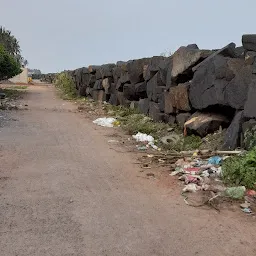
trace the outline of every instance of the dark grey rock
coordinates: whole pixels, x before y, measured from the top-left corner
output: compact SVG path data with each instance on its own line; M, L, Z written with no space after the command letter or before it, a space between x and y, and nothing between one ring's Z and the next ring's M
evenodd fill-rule
M240 142L242 127L242 123L244 122L244 118L243 111L239 111L235 116L227 130L224 138L224 142L222 148L225 150L233 150L240 146Z
M163 84L165 84L169 89L171 80L172 64L172 58L171 56L167 58L166 58L159 63L159 68L160 78Z
M230 43L221 49L217 50L214 52L207 58L203 61L198 64L192 68L192 71L195 72L201 65L205 65L208 61L212 61L211 60L216 57L214 56L220 55L224 57L229 57L234 58L236 57L236 53L235 51L236 45L234 43Z
M236 47L235 50L235 57L238 58L244 58L245 52L245 50L243 46L238 46L240 47Z
M126 72L122 74L120 78L119 78L117 83L116 85L116 89L119 91L123 91L123 85L127 83L131 83L130 82L129 74Z
M218 55L203 65L202 64L195 73L192 81L190 87L189 94L189 98L193 108L201 110L206 108L210 106L220 105L225 106L229 106L235 109L243 109L245 102L247 98L247 94L249 85L254 78L254 76L252 73L252 66L245 65L244 61L241 59L229 58Z
M148 65L144 65L144 69L143 76L145 81L147 81L151 79L160 69L160 64L164 61L165 57L159 56L153 56L151 59L149 64Z
M175 115L167 115L166 113L167 119L166 117L166 122L171 125L174 125L176 123L176 119Z
M97 73L95 72L101 67L96 65L91 65L89 66L88 67L88 72L92 74L93 74Z
M165 88L166 88L161 79L160 74L159 72L155 74L153 78L150 79L147 83L147 95L149 99L155 101L156 103L158 98L159 100L159 93L161 94L163 86Z
M147 98L143 98L145 99L140 99L138 103L138 108L139 112L143 114L148 115L149 111L149 99Z
M153 120L158 122L166 120L165 119L165 114L163 113L161 113L159 104L154 102L149 102L149 117L153 119Z
M166 114L170 114L175 112L173 108L173 105L171 100L171 96L169 91L165 91L163 94L164 100L163 99L164 105L164 111Z
M170 90L170 96L173 108L177 110L189 112L191 109L189 100L189 96L188 92L190 85L190 84L188 81L187 83L181 84L175 87L171 87Z
M129 80L134 84L145 81L144 80L143 75L144 70L144 66L149 64L150 62L150 58L144 58L142 59L134 60L127 63L127 68L129 76Z
M246 34L242 36L242 43L244 48L249 51L256 51L256 34Z
M138 83L134 85L135 90L135 94L137 98L138 99L143 98L147 98L147 82L143 81L145 82Z
M189 113L181 113L176 116L176 121L179 127L182 128L183 128L185 123L191 116L191 114Z
M130 106L131 109L138 109L139 107L139 101L131 101Z
M133 101L131 100L136 100L135 89L135 88L134 84L124 84L123 87L123 96L127 99Z
M96 80L96 81L93 88L95 90L103 90L102 81L103 80Z
M250 118L255 118L256 116L256 81L254 80L252 80L250 85L249 87L247 99L245 103L244 112L245 117Z
M198 48L197 44L190 44L185 47L189 49L199 50L199 46Z
M115 106L119 105L118 98L117 99L117 94L111 94L110 97L109 102L110 104Z
M172 64L171 79L175 81L177 80L179 75L186 75L192 73L192 68L200 62L209 57L212 52L213 51L207 50L202 50L194 49L186 47L180 47L172 56Z

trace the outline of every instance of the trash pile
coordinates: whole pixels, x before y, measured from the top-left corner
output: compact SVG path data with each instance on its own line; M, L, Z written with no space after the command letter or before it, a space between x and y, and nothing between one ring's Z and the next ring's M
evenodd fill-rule
M184 187L182 190L182 194L184 198L185 203L192 206L202 206L210 203L212 207L212 203L218 199L228 198L240 200L245 199L245 203L240 205L244 213L251 214L256 211L256 191L252 190L245 191L247 190L244 186L230 187L226 187L221 180L222 173L222 169L221 167L222 161L230 156L212 156L206 159L204 159L197 157L197 153L194 153L193 157L186 157L179 159L175 162L175 170L169 175L174 176L179 176L179 180L184 183ZM200 192L210 192L209 197L205 200L203 204L197 205L191 204L188 200L188 193ZM218 210L215 206L214 208Z
M213 188L212 183L220 182L221 172L221 164L222 158L218 156L215 156L203 161L201 158L194 157L192 158L183 158L176 161L175 166L175 170L170 174L171 176L180 175L179 180L184 181L185 187L183 188L183 192L195 192L201 190L208 190L223 191L223 187L219 185Z
M145 134L138 132L137 134L132 136L137 142L141 142L145 144L143 145L136 145L137 149L140 150L146 150L150 147L151 147L156 150L160 150L159 149L154 143L155 142L154 138L150 135Z
M100 126L107 127L111 127L118 126L120 123L114 118L110 117L106 118L108 117L102 117L104 118L99 118L93 121L93 123L98 125Z

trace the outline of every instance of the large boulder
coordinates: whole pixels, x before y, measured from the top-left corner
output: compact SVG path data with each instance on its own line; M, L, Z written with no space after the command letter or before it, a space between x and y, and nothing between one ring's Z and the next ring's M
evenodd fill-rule
M124 97L124 93L119 91L117 93L118 104L123 106L128 107L130 106L130 101L128 100Z
M96 80L96 81L93 88L95 90L103 90L102 81L103 80Z
M222 127L227 127L229 123L229 119L225 116L220 114L210 113L206 113L196 112L196 113L192 115L190 119L184 124L184 128L187 134L194 134L198 135L204 138L207 134L212 133L219 129L220 125Z
M164 105L163 109L166 114L176 113L175 112L171 99L171 95L169 91L165 91L163 94L163 98L162 101Z
M170 96L173 108L177 110L188 112L191 110L189 99L188 91L190 86L189 81L188 83L180 84L178 86L170 88Z
M96 65L91 65L89 66L88 67L88 72L92 74L96 74L97 70L101 67Z
M117 90L122 92L123 90L123 85L131 82L130 81L129 74L127 72L123 72L125 73L122 73L121 77L119 78L117 82L116 87Z
M165 114L163 113L161 113L159 104L154 102L149 102L149 117L150 117L155 121L159 122L161 121L165 121Z
M256 51L256 34L246 34L242 36L242 43L244 48L249 51Z
M88 84L92 89L96 81L96 75L90 74L89 73Z
M166 58L159 63L159 68L160 78L163 84L165 84L167 88L170 88L171 86L171 80L172 64L172 56Z
M135 84L141 82L145 81L144 80L143 76L144 66L150 64L150 58L142 58L144 59L139 59L131 61L127 63L127 68L129 76L131 83Z
M160 95L164 90L166 88L161 79L160 73L158 71L147 83L147 95L149 99L154 101L157 102L160 97Z
M145 99L140 99L138 103L138 108L139 112L143 114L148 115L149 111L149 99L147 98L143 98Z
M149 81L160 69L160 65L165 59L165 57L161 56L153 56L150 61L150 63L144 66L144 68L143 77L145 81Z
M112 105L116 106L119 105L118 96L117 98L117 93L114 93L110 95L109 103Z
M136 100L135 89L135 88L134 84L124 84L123 89L123 94L126 99L131 100L131 101Z
M135 94L138 99L143 98L147 98L147 84L144 80L144 82L138 83L134 85L135 89Z
M249 85L254 78L254 76L252 73L252 66L245 65L244 59L239 59L224 57L220 55L216 55L216 56L206 63L200 66L195 73L192 81L190 86L189 95L190 101L193 108L200 110L216 105L229 106L235 109L243 109L245 102L247 98L247 94Z
M120 62L117 62L116 66L112 69L112 73L113 77L115 83L117 83L119 78L123 75L121 74L127 73L127 62L123 62L119 61Z
M176 121L179 127L182 128L184 127L184 125L186 122L191 116L191 114L189 113L181 113L176 116Z
M233 120L227 130L224 138L224 142L222 148L225 150L233 150L240 146L240 141L242 128L242 124L244 120L244 118L243 111L239 111L235 116Z
M111 77L113 75L112 71L113 73L113 69L116 65L112 63L110 64L105 64L101 66L100 65L99 71L102 79L106 78L107 77Z
M255 118L256 116L256 83L256 79L252 80L250 85L249 86L248 94L247 99L245 103L244 112L245 117L250 118Z
M179 76L183 75L188 76L190 77L192 72L192 67L193 67L200 62L209 57L212 52L209 50L202 50L194 49L190 47L180 47L172 56L172 64L171 79L175 81L177 80ZM186 81L181 81L184 82Z
M207 62L212 60L215 56L220 55L224 57L236 58L236 47L235 43L231 43L218 50L214 51L213 52L210 56L192 68L193 73L194 72L202 65L206 65Z

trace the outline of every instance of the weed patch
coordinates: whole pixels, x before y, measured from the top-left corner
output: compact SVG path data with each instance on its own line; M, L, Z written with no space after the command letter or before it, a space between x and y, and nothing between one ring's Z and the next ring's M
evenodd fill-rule
M224 182L228 185L234 186L238 186L241 185L247 187L245 188L255 189L256 179L256 147L254 147L254 148L243 155L241 156L234 156L229 158L224 161L222 166L223 174L223 178Z
M61 98L68 100L76 99L78 96L74 81L73 80L71 76L64 72L61 73L57 75L55 80L54 83L57 89L59 90Z

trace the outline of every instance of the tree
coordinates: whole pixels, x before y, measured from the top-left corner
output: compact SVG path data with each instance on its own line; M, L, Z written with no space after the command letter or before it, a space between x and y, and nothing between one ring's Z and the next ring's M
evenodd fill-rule
M7 30L1 26L0 29L0 45L1 43L9 54L15 56L21 53L20 48L18 40L13 36L9 30Z
M0 29L0 45L3 45L6 51L11 55L16 58L19 63L24 67L27 65L28 65L28 61L24 59L21 55L21 52L19 42L11 33L10 31L1 26Z
M21 67L20 69L20 64L15 57L9 54L1 44L0 46L0 80L8 79L22 72Z

